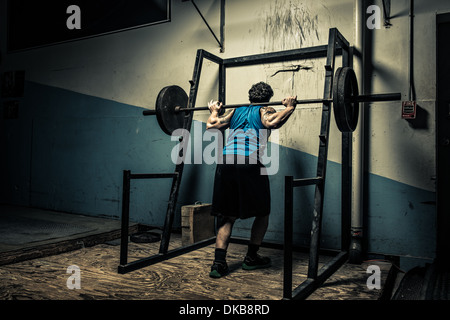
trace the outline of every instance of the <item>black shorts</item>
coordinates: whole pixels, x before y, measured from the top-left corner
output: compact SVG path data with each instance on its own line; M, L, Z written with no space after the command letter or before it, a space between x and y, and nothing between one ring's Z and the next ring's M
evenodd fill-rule
M267 216L270 212L271 199L270 194L270 188L268 176L261 174L261 168L265 167L259 162L256 164L248 164L248 159L246 164L224 164L218 164L216 170L215 176L212 206L212 215L218 216L233 217L244 219L252 217Z

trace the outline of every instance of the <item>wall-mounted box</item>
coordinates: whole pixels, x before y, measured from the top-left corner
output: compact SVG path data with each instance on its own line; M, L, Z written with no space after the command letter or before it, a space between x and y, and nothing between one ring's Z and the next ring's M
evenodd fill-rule
M403 101L402 104L402 119L414 119L416 118L417 108L416 101Z

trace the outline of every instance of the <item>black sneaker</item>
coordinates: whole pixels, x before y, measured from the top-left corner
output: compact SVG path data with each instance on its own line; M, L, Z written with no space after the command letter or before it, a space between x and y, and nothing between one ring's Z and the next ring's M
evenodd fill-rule
M247 256L246 256L242 265L242 269L247 270L253 270L262 268L266 268L271 266L271 259L268 257L261 257L260 255L256 255L256 257L254 258Z
M211 267L211 271L209 274L210 277L215 278L219 278L228 274L229 273L229 269L227 263L225 262L218 262L214 261L213 265Z

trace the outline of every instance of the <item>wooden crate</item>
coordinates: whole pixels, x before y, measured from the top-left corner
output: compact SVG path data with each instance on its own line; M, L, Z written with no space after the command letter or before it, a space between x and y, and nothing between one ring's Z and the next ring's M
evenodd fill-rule
M186 205L181 208L182 243L183 246L195 243L199 241L213 237L215 235L214 230L214 218L211 214L211 204L195 204L193 205Z

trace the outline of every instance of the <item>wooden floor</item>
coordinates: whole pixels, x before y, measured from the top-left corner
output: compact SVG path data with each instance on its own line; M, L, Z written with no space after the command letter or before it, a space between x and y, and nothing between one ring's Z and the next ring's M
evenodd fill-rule
M273 264L271 268L246 272L240 268L247 246L231 243L227 258L231 272L227 277L212 280L208 275L213 256L214 246L212 245L166 261L122 275L117 273L119 257L119 241L107 244L101 244L57 255L0 266L0 300L26 299L41 300L90 300L119 299L134 300L147 299L170 300L204 300L208 299L221 300L278 300L282 298L283 259L281 250L261 248L260 253L271 257ZM366 273L367 266L376 262L359 265L346 264L325 282L323 286L314 292L308 299L313 300L375 300L379 298L381 290L369 290L365 284L370 275ZM141 244L129 243L129 262L158 253L159 243ZM305 279L307 271L308 255L295 252L293 280L296 287ZM81 271L81 289L68 290L66 283L70 275L66 273L70 265L77 265ZM378 262L382 272L382 286L391 265L389 263ZM180 236L173 235L170 250L181 245ZM328 261L331 257L321 257L321 263Z

